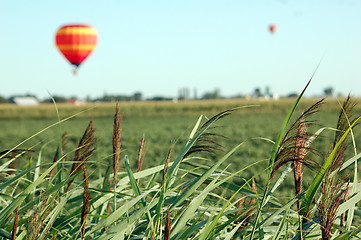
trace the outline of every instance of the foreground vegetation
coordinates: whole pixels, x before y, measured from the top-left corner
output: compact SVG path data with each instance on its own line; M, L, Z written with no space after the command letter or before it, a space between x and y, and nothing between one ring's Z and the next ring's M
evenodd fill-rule
M361 196L358 180L357 162L361 156L357 151L357 124L360 118L352 100L348 97L338 108L338 114L324 100L299 102L303 94L289 108L288 114L281 105L270 103L269 119L276 118L278 123L274 127L268 119L254 136L242 136L242 130L256 127L262 108L244 104L230 103L229 110L223 111L210 118L201 115L198 119L185 120L187 115L192 117L203 110L212 113L219 110L216 104L194 108L186 104L165 108L155 107L154 111L171 120L178 118L187 126L192 121L195 127L177 132L174 141L163 136L174 128L172 124L155 138L167 141L159 144L168 149L167 152L155 152L149 158L147 138L141 137L141 132L136 132L138 145L126 146L128 138L124 137L126 125L141 117L144 122L151 118L149 106L138 106L141 110L128 114L122 105L117 105L112 124L112 136L100 135L95 128L95 123L114 111L114 105L99 110L94 119L90 120L82 136L74 147L75 135L64 134L76 118L64 118L76 113L73 108L63 109L59 106L58 120L52 127L57 133L55 148L48 142L41 144L40 150L32 152L36 147L23 148L25 144L41 135L45 128L18 145L0 153L2 181L0 185L0 235L5 239L318 239L356 239L361 230L358 226L360 213L357 204ZM323 117L332 115L337 125L323 127ZM245 114L254 116L252 122L238 127ZM32 119L47 118L40 112L32 111ZM95 149L107 144L111 147L99 154ZM251 145L262 154L252 156L249 151ZM42 153L50 147L53 151L51 159ZM10 168L15 161L23 163L16 169ZM166 120L159 118L157 124L151 124L152 129ZM325 107L329 109L325 116L319 110ZM130 148L136 148L136 154L127 154ZM87 119L89 111L81 116ZM230 132L223 131L230 125ZM283 193L284 188L288 189L288 194ZM54 120L49 116L49 125ZM328 147L319 147L328 143ZM99 127L106 123L101 121ZM3 113L3 121L7 118ZM267 133L268 128L274 129Z

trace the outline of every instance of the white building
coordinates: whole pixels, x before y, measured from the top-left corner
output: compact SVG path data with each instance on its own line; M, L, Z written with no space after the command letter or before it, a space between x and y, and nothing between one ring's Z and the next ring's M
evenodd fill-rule
M14 103L20 106L34 106L39 105L39 101L35 98L33 97L14 97L13 100Z

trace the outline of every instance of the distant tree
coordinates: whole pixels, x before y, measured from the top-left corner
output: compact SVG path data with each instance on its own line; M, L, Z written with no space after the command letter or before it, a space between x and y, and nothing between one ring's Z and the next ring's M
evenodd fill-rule
M289 93L287 96L287 98L293 98L298 97L298 93Z
M94 101L106 102L110 102L119 101L117 102L124 101L138 101L142 100L142 94L140 92L136 92L135 94L131 96L125 95L105 95L102 97L94 99Z
M204 94L202 94L204 95L200 98L205 100L208 99L218 99L222 98L220 94L220 90L218 88L216 89L212 92L207 92Z
M151 101L168 101L173 100L172 98L161 96L156 96L149 98L146 100Z
M9 102L8 99L2 96L0 96L0 103L8 103Z
M29 93L27 93L22 96L27 97L33 97L37 99L36 95Z
M324 95L326 96L330 96L329 97L333 96L334 90L332 87L328 87L323 90L324 91Z
M214 91L214 99L220 99L221 98L220 89L218 88L217 87Z
M144 98L143 97L141 92L138 92L134 93L134 94L132 98L134 101L140 101Z
M245 96L243 94L239 93L235 95L228 97L231 99L241 98L245 98Z
M99 98L98 97L98 101L105 102L110 102L115 101L115 97L111 95L104 95L103 97Z
M130 101L131 99L131 97L124 95L116 95L118 96L114 96L115 101Z
M206 100L209 99L213 99L214 98L214 94L211 92L207 92L203 94L201 98L202 99Z
M54 101L57 103L63 103L68 101L69 100L65 97L61 96L53 96ZM53 102L52 98L47 98L45 99L41 102L47 103L51 103Z

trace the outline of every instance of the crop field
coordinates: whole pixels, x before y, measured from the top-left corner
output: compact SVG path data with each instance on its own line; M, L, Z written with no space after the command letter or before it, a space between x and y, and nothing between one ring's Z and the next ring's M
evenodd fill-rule
M35 239L45 239L49 235L57 239L122 239L261 239L281 237L299 239L305 236L328 239L331 231L345 237L358 235L361 229L353 226L359 225L361 213L356 206L361 197L354 166L360 158L361 130L350 131L349 126L360 119L361 105L345 105L345 113L339 117L344 99L326 99L321 105L315 104L319 99L302 99L291 117L287 114L295 103L295 99L283 99L276 101L233 99L212 101L146 102L96 103L79 106L64 104L48 104L32 107L23 107L11 105L0 105L0 151L2 155L0 173L3 179L0 185L1 194L0 215L0 237L11 240L11 232L22 239L32 233ZM304 177L297 184L295 175L289 173L301 163L305 165L298 177ZM336 216L341 219L324 226L321 220ZM345 183L344 175L355 182ZM143 164L139 163L140 156L144 156ZM40 227L35 233L31 228ZM348 191L354 191L349 199ZM285 119L290 123L283 126ZM347 145L343 144L348 135ZM334 174L337 170L343 174Z
M295 99L284 99L277 101L249 101L238 99L234 100L200 101L189 101L176 103L170 102L128 102L120 103L119 108L123 116L122 125L121 141L122 157L127 155L133 167L136 168L139 146L144 133L146 153L143 167L147 168L160 164L167 154L174 141L174 152L175 157L183 149L194 126L201 114L208 118L222 111L238 107L240 108L218 122L213 132L223 136L215 139L221 146L210 158L214 160L238 144L244 142L244 146L232 156L226 164L232 164L230 169L236 170L248 165L253 162L267 161L272 149L272 144L288 111ZM0 122L1 126L0 139L1 150L10 149L33 135L38 134L17 148L30 148L36 151L31 156L35 161L40 153L44 160L52 161L61 135L66 132L68 141L65 152L69 152L70 157L90 120L94 118L95 133L97 144L93 159L95 161L94 168L101 173L112 161L112 134L115 103L102 103L83 106L74 106L65 104L57 105L59 116L53 103L34 107L21 107L10 105L0 106ZM314 131L323 127L335 127L340 107L338 102L343 100L330 99L323 105L315 118ZM334 136L334 130L323 131L324 138L320 137L314 143L321 152L327 153L330 143L329 136ZM313 104L318 99L305 99L300 103L296 116ZM264 162L253 167L245 177L251 177L255 173L264 169ZM355 135L357 145L361 144L361 133L356 131ZM59 121L71 117L39 134L37 133Z

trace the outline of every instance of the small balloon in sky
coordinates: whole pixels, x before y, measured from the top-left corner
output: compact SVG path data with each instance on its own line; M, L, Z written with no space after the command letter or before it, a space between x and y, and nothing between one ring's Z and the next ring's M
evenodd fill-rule
M276 24L270 24L269 27L269 31L273 34L277 31L278 27Z
M96 29L89 25L81 24L73 24L71 25L65 25L59 28L56 34L55 41L56 39L56 45L59 50L63 55L71 64L75 66L74 73L75 74L77 73L77 69L80 65L90 54L95 48L97 43L98 35Z

